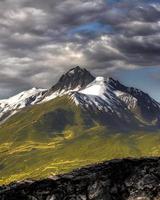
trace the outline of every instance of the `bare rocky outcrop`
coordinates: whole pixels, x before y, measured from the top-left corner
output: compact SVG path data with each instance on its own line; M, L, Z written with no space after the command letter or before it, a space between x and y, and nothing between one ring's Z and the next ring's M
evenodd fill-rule
M103 163L98 164L85 167L74 171L70 173L53 177L48 178L43 180L35 181L25 181L11 184L7 186L0 186L0 199L3 200L156 200L160 199L160 158L144 158L142 159L124 159L108 161Z

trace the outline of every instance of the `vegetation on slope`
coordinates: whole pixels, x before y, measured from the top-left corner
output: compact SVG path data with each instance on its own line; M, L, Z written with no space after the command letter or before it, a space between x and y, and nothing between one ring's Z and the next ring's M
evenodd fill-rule
M30 107L23 110L12 117L7 122L0 126L0 184L5 184L14 181L30 178L43 178L47 176L53 175L70 171L81 166L109 159L125 157L131 156L135 157L148 156L155 156L160 155L160 135L158 132L150 133L146 132L126 133L120 133L112 131L92 120L88 114L84 114L82 110L77 106L75 106L67 97L61 97L46 103Z

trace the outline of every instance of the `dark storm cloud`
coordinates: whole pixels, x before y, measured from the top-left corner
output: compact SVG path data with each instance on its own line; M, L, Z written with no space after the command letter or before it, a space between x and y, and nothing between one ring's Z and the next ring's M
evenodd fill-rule
M5 74L1 73L0 76L0 83L1 87L5 88L6 87L14 88L15 86L18 87L20 86L18 85L20 85L25 81L25 82L27 85L28 86L26 87L31 86L28 82L27 84L27 81L23 80L23 81L19 78L17 76L17 78L9 76Z
M160 12L158 3L156 4L151 4L146 6L144 5L138 7L138 8L136 7L135 9L131 9L130 14L129 12L129 17L134 20L137 20L147 22L155 22L159 21L160 15L159 17Z
M137 67L146 67L155 66L159 67L160 60L159 56L160 52L160 3L147 3L147 1L137 1L125 0L109 3L112 1L98 0L37 0L2 0L0 4L0 68L2 73L0 73L0 94L2 90L6 94L10 94L14 91L21 90L34 86L41 87L48 87L54 83L60 74L71 67L78 65L87 67L95 72L100 69L100 73L106 73L106 71L113 71L120 68L133 69Z

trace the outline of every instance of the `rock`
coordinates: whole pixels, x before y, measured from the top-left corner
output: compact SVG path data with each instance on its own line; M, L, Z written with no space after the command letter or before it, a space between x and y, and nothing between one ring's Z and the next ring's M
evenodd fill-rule
M115 160L109 161L95 165L91 165L74 171L70 173L53 177L47 179L36 181L26 181L14 183L7 186L0 186L0 200L67 200L160 200L160 158L144 158L142 159L125 159Z

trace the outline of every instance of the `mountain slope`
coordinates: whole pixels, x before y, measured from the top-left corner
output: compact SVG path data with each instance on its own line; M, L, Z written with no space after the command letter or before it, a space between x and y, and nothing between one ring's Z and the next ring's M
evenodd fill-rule
M53 174L57 174L67 172L84 165L114 158L150 156L160 156L160 148L159 144L160 138L160 131L158 126L159 108L159 104L148 95L136 89L132 89L122 85L118 82L110 78L106 79L102 77L95 78L83 69L75 68L63 75L65 81L60 84L62 86L54 90L54 85L50 90L40 91L34 100L29 101L29 107L26 103L26 98L22 98L25 103L20 104L25 106L0 125L0 184L7 183L17 180L21 180L29 178L43 178ZM73 81L77 74L83 74L77 84ZM70 72L72 78L67 79ZM144 105L141 103L144 95ZM148 116L153 109L155 112ZM145 115L143 112L146 107ZM150 106L148 107L147 101Z
M33 88L27 91L22 92L14 96L7 99L1 100L0 101L0 121L6 120L8 118L17 112L21 109L26 107L30 105L35 105L42 97L45 94L46 90L44 89L39 89Z
M138 110L137 114L143 118L143 120L144 120L149 123L154 122L160 127L160 104L157 102L147 94L140 90L132 87L127 87L123 85L118 81L113 80L115 79L110 78L110 84L112 87L114 91L120 91L125 94L129 95L134 98L134 103L136 99L136 106L138 109ZM133 98L132 101L133 103Z
M130 111L127 107L125 103L118 98L117 97L113 91L112 88L108 83L109 79L105 79L102 77L97 77L94 81L89 84L85 89L80 90L76 92L72 92L71 95L71 99L77 104L75 105L80 105L81 108L86 110L88 112L92 112L92 117L95 117L98 121L104 125L106 125L111 128L113 127L119 130L123 129L124 130L130 128L130 129L137 128L140 126Z
M145 128L155 128L159 129L160 125L160 104L153 99L147 94L137 89L124 86L117 81L111 78L106 79L102 77L97 77L94 81L87 85L85 88L78 91L71 92L71 98L76 104L81 106L81 107L89 112L99 114L99 119L105 124L111 127L117 128L118 130L121 129L125 130L125 128L129 129L140 128L144 129Z
M114 158L119 158L131 156L135 157L148 156L158 156L160 153L159 141L160 141L160 132L133 131L129 133L126 132L114 131L102 125L84 112L80 107L75 105L68 97L64 96L65 97L59 97L51 101L24 109L13 116L3 124L0 128L0 184L9 183L16 180L21 180L31 178L42 178L55 174L67 172L84 165ZM59 121L60 123L63 117L63 123L59 127Z

